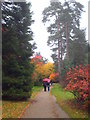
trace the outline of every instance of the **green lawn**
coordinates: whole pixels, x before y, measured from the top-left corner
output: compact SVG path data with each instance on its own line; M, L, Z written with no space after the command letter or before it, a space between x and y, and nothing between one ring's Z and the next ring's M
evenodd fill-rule
M5 118L16 118L20 117L20 115L25 108L27 106L32 103L30 102L32 101L2 101L2 117ZM33 86L31 100L35 99L34 98L38 93L39 91L40 93L40 89L41 91L43 87L38 86L38 87L35 86L34 88Z
M35 99L34 98L43 88L43 86L34 86L32 90L33 93L32 94L31 99Z
M51 90L51 94L53 94L56 98L57 102L65 112L67 112L70 117L73 118L88 118L88 114L86 112L76 108L73 104L69 104L70 102L70 101L74 100L74 98L73 94L67 91L66 91L62 88L61 87L59 84L54 84L52 89Z

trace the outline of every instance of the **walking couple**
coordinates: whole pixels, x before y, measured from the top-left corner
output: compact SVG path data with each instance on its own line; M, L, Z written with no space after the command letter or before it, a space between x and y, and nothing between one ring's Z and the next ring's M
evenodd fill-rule
M44 91L46 91L47 89L48 86L48 91L50 90L50 82L48 82L44 81L43 83Z

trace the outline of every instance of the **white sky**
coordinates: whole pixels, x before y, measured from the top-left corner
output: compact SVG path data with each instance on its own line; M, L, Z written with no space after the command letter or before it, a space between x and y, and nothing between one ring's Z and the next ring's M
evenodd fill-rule
M36 51L41 53L42 56L46 58L51 62L52 62L52 58L50 57L52 52L53 51L51 51L49 46L47 46L48 34L46 28L42 22L42 16L43 18L42 13L42 12L44 9L44 8L49 6L50 2L50 0L26 0L30 2L31 2L32 6L31 10L34 12L33 18L35 21L33 25L32 26L32 30L34 34L34 41L36 42L37 46L38 47ZM84 28L88 28L88 2L90 0L77 0L75 1L79 2L84 5L85 9L84 7L84 10L87 11L82 14L81 27ZM88 33L88 29L86 31L86 39L88 39L87 35ZM65 0L58 0L62 2Z

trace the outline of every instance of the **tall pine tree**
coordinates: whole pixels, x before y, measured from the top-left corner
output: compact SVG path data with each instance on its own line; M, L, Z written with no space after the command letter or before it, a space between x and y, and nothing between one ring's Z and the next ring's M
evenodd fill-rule
M29 42L33 40L33 34L30 27L33 21L32 18L32 13L30 10L31 5L30 3L22 2L13 2L15 3L9 2L2 2L2 41L2 70L3 74L2 79L2 97L6 99L21 99L30 97L31 93L32 85L32 81L31 76L33 71L33 67L30 63L30 57L32 56L33 50L33 45Z
M50 6L44 9L43 12L43 21L44 23L48 22L49 24L47 31L51 34L50 35L47 42L50 47L52 47L52 51L53 51L52 57L55 63L59 62L58 63L59 73L61 69L62 71L63 65L63 61L62 63L63 57L68 61L71 61L71 64L77 65L78 64L84 64L85 62L85 51L86 43L85 34L85 30L82 30L80 27L80 22L81 14L83 11L84 6L78 2L74 1L65 1L64 4L63 4L57 0L55 1L51 0L50 5ZM81 52L80 50L81 48Z

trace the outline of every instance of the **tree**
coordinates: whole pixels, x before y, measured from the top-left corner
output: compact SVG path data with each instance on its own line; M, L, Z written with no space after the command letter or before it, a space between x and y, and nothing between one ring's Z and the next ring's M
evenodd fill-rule
M2 94L3 98L8 99L19 99L26 98L30 97L31 94L32 84L31 76L33 71L33 67L31 63L30 65L30 57L32 56L33 50L33 44L29 43L34 39L32 38L33 34L30 28L31 25L33 21L32 18L32 13L30 10L31 5L30 3L22 2L3 2L1 7L2 7L2 46L2 70L3 74L2 79L3 79L2 84Z
M64 4L60 4L62 3L58 1L51 1L50 6L44 9L43 12L43 21L44 23L49 22L49 27L47 27L47 31L51 34L50 35L47 42L50 47L52 47L53 55L52 53L52 58L53 58L55 63L57 63L58 60L58 70L60 74L63 67L63 56L68 61L70 60L72 64L80 64L84 63L85 57L85 48L86 44L85 35L85 30L81 30L80 27L80 22L81 14L83 11L84 6L79 3L80 2L73 1L69 2L65 1ZM81 51L78 49L73 49L74 46L81 46L79 47L83 50ZM79 58L77 53L79 53L81 57Z
M54 68L53 63L47 62L46 64L43 58L39 53L38 55L34 56L31 61L32 64L34 64L34 71L32 77L34 84L35 85L41 85L42 84L42 80L45 78L49 78L50 74L54 73Z
M59 54L55 57L59 56L58 57L58 67L59 75L61 73L60 60L60 49L62 49L60 45L62 45L60 43L61 41L59 31L60 29L58 25L59 25L59 21L57 20L60 18L58 18L62 9L61 3L57 1L55 2L51 1L50 6L44 9L43 14L43 21L44 23L48 21L51 21L51 16L53 19L52 25L51 23L50 26L48 28L48 33L49 31L51 35L50 35L47 44L48 42L48 45L55 47L51 50L54 50L52 51Z
M34 66L34 70L32 75L32 79L35 86L36 85L37 86L42 84L43 74L43 65L44 67L43 57L39 54L41 53L37 54L31 59L31 64L35 65Z
M77 65L81 64L85 64L86 62L85 63L87 48L87 43L85 37L85 30L81 30L77 28L75 30L75 34L73 38L73 41L70 42L69 47L69 54L71 62L74 66Z
M44 71L43 69L44 73L42 74L44 74L44 78L49 78L50 74L54 73L54 67L53 63L49 62L48 61L45 65L44 63L44 69L43 67Z
M60 19L61 23L62 21L63 29L62 36L62 40L65 39L66 39L66 47L65 51L66 49L66 54L65 59L69 59L67 60L71 61L72 64L76 65L80 64L84 64L85 62L85 55L86 43L85 34L85 30L81 29L80 28L80 23L81 13L85 11L83 10L84 6L78 2L75 1L69 2L70 1L66 2L63 4L63 8L62 15ZM79 50L81 49L82 51Z

